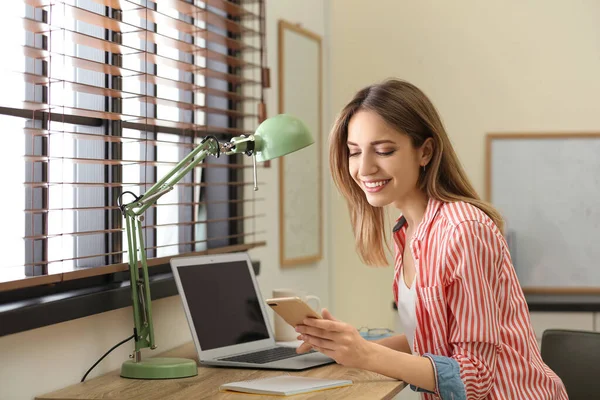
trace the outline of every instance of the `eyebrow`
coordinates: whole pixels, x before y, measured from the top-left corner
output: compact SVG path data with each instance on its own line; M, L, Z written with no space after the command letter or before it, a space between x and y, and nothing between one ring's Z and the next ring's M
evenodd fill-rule
M397 144L391 140L377 140L379 141L374 141L370 143L371 145L388 144ZM347 145L353 146L357 146L358 148L358 144L349 141L348 140Z

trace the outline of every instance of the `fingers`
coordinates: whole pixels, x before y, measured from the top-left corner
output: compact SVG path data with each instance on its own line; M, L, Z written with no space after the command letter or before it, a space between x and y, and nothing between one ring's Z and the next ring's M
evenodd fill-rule
M334 351L323 348L321 348L317 346L312 346L314 349L315 350L325 355L335 359L335 353Z
M339 321L335 318L334 318L332 314L325 308L323 308L322 311L322 315L324 319L335 321Z
M336 346L335 342L327 339L324 339L305 334L302 334L300 340L304 340L307 343L313 347L321 349L329 350L333 350Z
M318 328L305 325L298 325L296 328L297 333L306 334L317 337L333 340L337 337L338 333L337 332L333 332Z
M309 343L305 342L297 348L296 351L298 354L302 354L307 352L311 350L312 348L312 347Z
M343 332L345 329L346 324L342 323L342 322L325 319L306 318L303 322L304 325L315 327L326 331Z

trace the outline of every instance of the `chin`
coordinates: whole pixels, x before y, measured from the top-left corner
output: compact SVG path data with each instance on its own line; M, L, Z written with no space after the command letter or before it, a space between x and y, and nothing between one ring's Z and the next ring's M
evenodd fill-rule
M371 206L376 207L384 207L390 204L392 202L388 200L390 199L386 199L381 196L373 196L367 193L366 197L367 201Z

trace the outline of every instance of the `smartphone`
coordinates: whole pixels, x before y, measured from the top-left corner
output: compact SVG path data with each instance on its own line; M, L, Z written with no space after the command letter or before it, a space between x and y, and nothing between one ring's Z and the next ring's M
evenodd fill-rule
M290 325L294 327L303 323L304 318L314 318L321 319L322 317L319 313L313 310L308 304L298 297L284 297L280 298L267 299L266 303L280 316Z

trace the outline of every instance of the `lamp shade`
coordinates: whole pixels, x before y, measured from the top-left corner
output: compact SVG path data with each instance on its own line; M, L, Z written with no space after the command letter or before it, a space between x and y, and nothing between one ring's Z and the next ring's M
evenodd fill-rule
M264 121L259 125L254 134L255 140L255 146L256 160L261 162L277 158L296 151L313 144L314 140L305 124L300 119L288 114L279 114Z

